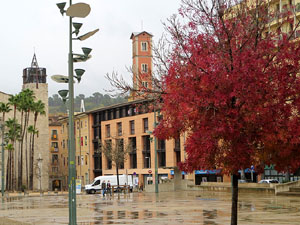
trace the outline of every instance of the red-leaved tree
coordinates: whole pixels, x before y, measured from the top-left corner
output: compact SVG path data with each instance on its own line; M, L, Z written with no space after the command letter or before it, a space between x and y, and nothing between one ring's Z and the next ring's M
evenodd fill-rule
M235 2L220 0L205 1L201 0L183 0L179 12L181 19L175 16L170 19L167 29L171 37L170 41L172 49L166 60L168 66L166 74L162 78L162 98L163 102L162 107L163 119L155 131L155 135L161 139L175 138L184 132L188 133L186 144L187 159L179 166L183 170L189 172L199 169L221 168L224 174L232 175L232 213L231 224L237 224L237 211L238 187L237 178L239 170L254 165L257 171L262 171L264 165L275 164L278 171L294 170L300 167L300 153L299 149L300 139L300 97L299 93L300 87L299 73L300 47L298 42L294 40L297 36L295 32L298 26L292 14L292 6L290 12L280 16L281 20L272 20L278 13L268 10L269 6L265 1L256 0L251 5L249 1Z

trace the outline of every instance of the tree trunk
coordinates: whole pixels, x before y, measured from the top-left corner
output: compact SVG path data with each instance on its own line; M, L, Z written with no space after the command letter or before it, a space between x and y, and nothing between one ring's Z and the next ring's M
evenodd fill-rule
M238 179L238 175L234 174L232 176L231 174L232 191L232 200L231 217L231 225L237 225L238 211Z
M11 176L12 182L12 190L16 190L16 174L17 176L16 172L17 170L15 169L15 165L17 165L17 151L15 150L16 148L16 141L14 136L13 145L14 153L12 153L11 163L13 164L11 164L12 170L11 168L12 172L12 178ZM14 130L16 130L16 105L14 105L14 122L15 120L14 126Z
M10 182L11 172L10 168L11 170L10 163L11 158L10 156L10 152L8 152L7 164L6 177L6 190L11 190L10 187L11 189Z
M117 187L119 190L119 175L118 166L116 166L117 180Z
M18 179L16 179L17 185L17 190L19 191L21 188L21 181L22 183L21 178L21 143L19 140L19 148L17 152L18 158L16 166L16 171L18 175L16 178Z
M11 160L11 179L12 185L11 183L12 189L13 190L15 190L16 186L15 171L15 156L13 156L17 153L16 152L15 150L11 155L12 155Z
M32 134L32 141L30 149L30 165L29 178L29 182L30 190L33 190L33 169L34 153L34 134Z
M26 188L30 187L29 186L28 175L28 133L26 130L25 141L25 157L26 169L25 173L26 181Z
M37 119L37 115L35 115L34 120L34 131L32 135L32 141L31 154L30 158L31 156L30 167L30 177L29 179L31 190L33 190L33 172L34 156L34 142L35 132Z
M30 151L31 141L31 134L30 137L29 148L29 152L28 151L28 126L30 114L30 113L28 110L26 117L27 122L26 133L26 147L25 152L26 160L25 158L26 162L26 187L29 188L29 161L28 161L29 159L28 154Z
M24 113L22 109L21 114L21 140L17 141L19 142L18 161L18 171L17 188L19 190L21 190L22 182L22 157L23 143L22 139L23 129L23 121L24 121L23 117Z
M21 189L23 182L23 146L25 134L27 123L26 116L26 111L24 116L24 112L22 110L21 117L21 135L20 148L20 152L19 157L20 155L19 166L18 182L18 186L19 190Z

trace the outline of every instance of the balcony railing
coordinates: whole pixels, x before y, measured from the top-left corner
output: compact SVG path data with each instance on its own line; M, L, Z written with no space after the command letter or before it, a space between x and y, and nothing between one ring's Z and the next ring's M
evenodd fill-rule
M60 150L56 147L51 147L51 152L58 152Z

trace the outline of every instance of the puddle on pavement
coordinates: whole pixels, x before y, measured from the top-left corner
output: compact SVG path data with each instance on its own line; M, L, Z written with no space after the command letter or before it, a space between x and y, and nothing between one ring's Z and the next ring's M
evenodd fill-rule
M153 224L157 225L166 224L186 224L217 225L230 224L231 197L230 194L225 194L190 192L180 192L176 193L161 193L158 195L136 193L135 195L121 196L121 198L95 198L95 196L85 195L79 196L77 201L78 219L78 224L82 225L107 224ZM288 198L279 198L272 196L257 196L254 198L247 195L239 195L239 218L240 224L259 224L266 219L264 215L268 215L269 219L274 224L274 216L278 221L277 225L282 224L282 217L289 219L300 220L299 200ZM50 219L53 219L58 211L61 213L55 224L67 224L68 202L68 196L61 197L59 196L49 197L45 196L32 198L16 197L5 201L5 206L0 209L0 213L10 218L18 218L21 222L22 218L14 210L28 209L29 214L26 217L26 222L38 224L41 221L46 221L45 224L51 224ZM37 208L44 210L48 210L46 215L42 213L37 215ZM298 223L285 223L291 225L295 225ZM257 212L260 216L257 219Z

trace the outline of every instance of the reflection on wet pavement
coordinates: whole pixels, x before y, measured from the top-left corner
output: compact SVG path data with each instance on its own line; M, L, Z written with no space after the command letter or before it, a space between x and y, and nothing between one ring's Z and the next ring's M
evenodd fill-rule
M103 198L101 195L77 195L77 220L79 225L110 224L151 224L159 225L163 224L180 225L190 224L219 225L230 224L231 197L230 193L214 192L201 192L192 191L188 192L162 192L157 195L153 193L132 193L124 195L108 197ZM239 198L239 225L254 224L275 225L284 224L288 225L299 224L300 218L300 197L288 197L268 195L254 193L240 193ZM0 223L6 219L13 220L30 224L68 224L68 196L43 196L41 197L21 197L7 198L3 199L0 209Z

